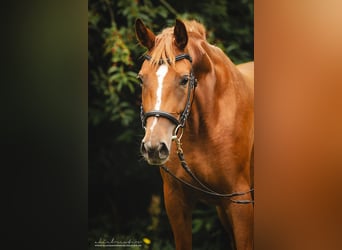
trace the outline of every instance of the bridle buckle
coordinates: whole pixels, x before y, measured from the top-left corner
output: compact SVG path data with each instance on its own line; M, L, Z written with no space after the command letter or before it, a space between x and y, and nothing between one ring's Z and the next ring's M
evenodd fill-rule
M184 128L180 123L179 126L178 124L174 130L173 134L171 138L174 142L175 141L177 148L177 153L183 153L181 141L182 135L183 137ZM178 133L180 130L180 134L178 137Z

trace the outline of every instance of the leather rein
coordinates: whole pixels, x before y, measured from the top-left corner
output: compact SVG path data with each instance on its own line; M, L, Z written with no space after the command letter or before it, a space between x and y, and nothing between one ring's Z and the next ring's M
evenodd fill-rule
M157 110L153 110L145 113L141 103L141 110L140 114L141 118L142 126L145 129L147 117L161 117L165 118L169 120L176 125L176 127L173 133L172 140L175 141L177 148L177 154L180 161L181 166L188 174L199 186L195 186L184 180L178 177L173 173L164 165L160 166L163 170L175 179L186 186L196 191L212 196L216 198L230 198L231 202L239 204L247 204L254 203L254 200L243 200L231 199L232 197L241 196L250 193L255 192L253 188L247 191L241 192L235 192L227 194L219 193L211 189L198 179L194 173L193 173L185 160L183 150L181 146L181 140L185 123L190 113L191 108L192 104L191 97L191 92L193 97L192 100L194 99L196 86L197 86L197 80L194 75L192 69L189 76L188 87L187 101L183 111L178 119L168 112ZM175 57L176 62L183 59L188 59L192 64L192 57L188 54L181 54ZM145 60L151 60L151 56L145 55ZM162 59L159 64L165 63ZM179 137L178 135L180 130L181 130Z

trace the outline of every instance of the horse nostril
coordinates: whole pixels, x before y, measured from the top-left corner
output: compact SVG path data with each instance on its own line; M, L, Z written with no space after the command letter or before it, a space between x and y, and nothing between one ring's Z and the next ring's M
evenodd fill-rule
M140 147L141 153L142 155L150 159L153 159L158 158L159 150L160 147L152 145L151 144L150 142L145 142L147 143L142 142L141 145L141 149Z
M147 150L145 146L145 144L143 141L141 144L140 150L142 155L147 154Z
M161 142L163 143L160 143L159 150L159 155L160 159L166 159L169 155L169 150L165 143Z

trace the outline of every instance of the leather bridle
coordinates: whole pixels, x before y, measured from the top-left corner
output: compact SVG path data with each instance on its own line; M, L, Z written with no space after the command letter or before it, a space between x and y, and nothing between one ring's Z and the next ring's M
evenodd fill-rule
M194 75L192 69L189 76L188 84L188 88L187 99L185 107L180 116L179 119L178 119L170 113L168 112L157 110L153 110L145 113L144 110L143 105L141 105L141 111L140 115L143 128L145 128L147 118L152 117L162 117L167 119L173 123L174 124L175 124L177 129L181 127L183 128L188 117L190 112L191 106L191 92L195 90L197 84L197 80ZM177 56L176 55L175 60L176 62L180 60L185 59L189 60L191 64L192 63L192 59L189 54L181 54ZM145 59L150 60L152 59L149 55L145 55ZM166 63L162 60L158 62L161 64Z
M178 119L170 113L168 112L157 110L153 110L145 113L141 103L141 110L140 114L141 118L142 126L144 129L146 125L146 121L148 117L162 117L167 119L177 126L176 127L173 133L172 140L175 141L177 148L177 153L182 167L196 183L201 187L195 186L184 180L178 177L170 171L170 169L163 165L160 166L165 172L169 174L178 181L183 184L192 189L217 198L230 198L231 202L239 204L247 204L254 203L254 200L243 200L231 199L232 197L241 196L250 193L254 192L253 187L249 190L242 192L235 192L227 194L224 194L216 192L211 189L199 180L193 173L185 160L183 152L181 145L181 138L183 134L183 130L186 121L190 113L192 103L191 99L194 100L194 95L195 89L197 85L197 80L194 75L192 68L191 70L188 82L188 88L187 99L185 107L181 114L179 119ZM183 59L188 59L192 64L192 57L188 54L181 54L175 57L176 62ZM151 60L151 56L145 55L145 60ZM160 59L159 64L167 63ZM178 135L179 129L181 129L180 135ZM193 93L193 98L191 98L191 93ZM166 61L169 63L169 60Z

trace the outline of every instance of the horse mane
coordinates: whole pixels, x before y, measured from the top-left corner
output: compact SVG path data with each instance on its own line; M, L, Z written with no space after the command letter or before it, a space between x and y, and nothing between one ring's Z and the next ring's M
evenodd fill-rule
M167 62L171 65L175 65L175 56L176 58L175 51L179 50L175 47L174 40L174 34L173 36L174 27L170 27L164 29L160 34L156 36L155 41L155 45L150 54L151 58L150 62L154 65L158 65L161 62ZM196 52L193 45L191 40L196 39L202 40L206 41L206 30L204 26L200 23L194 20L182 20L186 27L187 33L189 38L187 47L191 50L192 54L189 54L193 57L197 56L194 54L201 53L198 51Z

